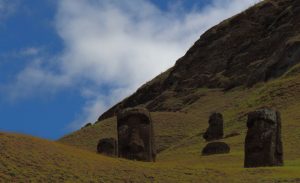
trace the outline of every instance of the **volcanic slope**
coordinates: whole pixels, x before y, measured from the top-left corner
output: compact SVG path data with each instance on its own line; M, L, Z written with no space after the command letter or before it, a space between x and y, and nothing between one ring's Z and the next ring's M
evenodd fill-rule
M197 93L199 88L221 88L225 90L229 90L238 86L246 86L250 87L259 82L265 82L281 76L292 67L300 62L300 1L296 0L266 0L247 10L213 27L203 34L197 42L189 49L185 55L176 62L175 66L144 85L140 88L132 95L116 105L99 117L99 121L114 116L115 112L123 108L141 105L145 106L152 111L179 111L197 100L202 96Z
M96 146L98 139L104 137L115 136L114 126L116 122L115 118L111 118L73 133L61 139L57 142L52 142L27 136L15 134L0 133L0 182L106 182L240 182L300 182L300 152L298 147L300 142L300 75L299 66L290 71L283 77L264 84L258 84L249 90L241 87L225 93L219 90L200 90L206 95L187 108L182 112L153 112L156 140L160 150L156 163L147 163L107 157L96 154ZM246 113L260 106L273 106L279 109L282 115L282 129L285 165L281 167L254 168L248 169L243 168L243 160L244 154L243 149L246 130ZM206 144L201 135L208 126L207 122L210 112L215 110L223 112L225 121L225 135L241 133L239 135L225 138L221 140L231 145L231 153L222 155L201 156L201 150Z
M184 57L178 60L175 66L143 86L134 94L118 104L99 118L98 122L91 126L79 130L60 139L56 142L52 142L22 135L4 133L0 133L0 179L4 182L177 182L300 182L300 152L299 148L300 140L300 37L299 27L300 17L300 0L269 0L264 1L240 14L217 25L204 34L187 53ZM109 158L95 153L98 139L108 137L116 137L116 121L114 114L120 108L142 105L151 110L154 122L155 137L159 151L156 163L148 163ZM247 113L263 106L270 106L278 109L282 115L282 133L285 165L281 167L271 167L247 169L243 168L244 146ZM215 111L223 113L225 124L225 133L228 137L221 140L230 145L231 150L230 154L207 156L201 156L201 150L206 144L202 136L208 125L208 116Z

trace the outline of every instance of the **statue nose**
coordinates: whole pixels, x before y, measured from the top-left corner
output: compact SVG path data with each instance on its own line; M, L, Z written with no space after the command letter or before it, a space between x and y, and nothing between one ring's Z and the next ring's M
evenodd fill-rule
M139 131L135 129L133 129L132 132L129 145L131 153L132 152L139 152L143 151L144 147L144 144L142 139L140 138Z

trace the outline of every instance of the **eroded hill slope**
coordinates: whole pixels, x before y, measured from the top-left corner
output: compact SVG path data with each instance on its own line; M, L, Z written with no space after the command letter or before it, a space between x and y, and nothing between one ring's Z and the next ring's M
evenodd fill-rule
M174 67L143 86L133 95L119 104L104 115L105 120L67 135L56 142L51 142L23 135L0 133L0 182L131 182L252 182L300 182L300 153L299 149L300 139L300 68L299 49L298 24L300 0L274 0L264 2L224 22L210 30L200 38L186 55L178 61ZM116 120L113 116L115 109L141 104L147 106L152 112L154 122L155 136L159 152L156 163L146 163L106 157L96 154L97 141L101 138L116 136ZM247 113L263 106L270 106L278 109L282 115L282 135L285 166L281 167L247 169L243 168L244 146ZM206 144L201 135L208 126L208 117L212 111L222 112L225 120L225 135L229 135L239 133L239 135L221 139L230 145L232 151L228 154L209 156L201 156L201 150ZM244 50L240 50L244 43L249 46ZM205 79L204 85L201 79L203 74ZM258 37L254 36L256 30Z
M135 93L100 116L99 121L114 116L115 112L120 109L139 105L143 105L152 111L178 111L198 100L201 96L198 92L198 88L220 88L224 90L228 90L241 85L250 87L259 82L264 82L281 76L289 69L300 62L300 1L296 0L266 0L253 7L215 26L202 35L188 51L185 55L176 62L175 66L138 89Z
M193 162L197 165L212 166L217 165L221 157L223 162L221 166L229 167L232 166L231 158L234 158L235 166L241 168L243 167L243 158L244 142L246 131L246 123L247 113L263 106L268 106L276 108L282 113L282 130L284 149L284 157L287 166L292 165L299 168L300 152L297 144L300 143L300 89L300 65L296 65L281 77L267 83L259 83L251 88L240 87L226 92L218 90L203 89L198 91L204 93L202 97L191 105L185 108L180 112L156 112L152 113L154 124L155 134L157 145L159 150L158 161L180 163L188 167ZM201 135L206 129L208 125L208 117L212 111L217 111L222 112L225 120L225 135L230 135L236 133L240 133L240 135L223 139L226 142L231 146L232 150L230 155L205 157L201 157L200 152L206 143ZM95 152L97 143L100 138L111 137L116 137L116 118L110 118L94 125L83 129L66 136L58 141L75 147Z

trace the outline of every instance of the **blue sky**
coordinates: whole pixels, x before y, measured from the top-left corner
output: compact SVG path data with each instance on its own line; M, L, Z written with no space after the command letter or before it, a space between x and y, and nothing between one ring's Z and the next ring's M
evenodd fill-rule
M150 0L119 1L115 0L62 0L58 1L46 0L0 0L0 131L17 132L54 140L70 132L78 129L87 122L94 122L101 113L114 104L134 91L142 84L173 65L178 58L196 41L203 32L212 26L254 4L257 0Z

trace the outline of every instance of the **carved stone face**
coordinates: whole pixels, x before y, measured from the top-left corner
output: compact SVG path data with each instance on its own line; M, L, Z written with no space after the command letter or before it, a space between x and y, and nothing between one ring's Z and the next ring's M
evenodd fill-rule
M153 135L152 122L150 116L141 112L141 111L128 110L122 112L123 114L118 115L118 135L119 157L121 157L133 160L146 161L153 161Z
M250 113L248 116L248 120L247 125L248 129L247 134L245 141L245 167L273 166L282 165L282 147L280 129L281 131L281 126L279 113L268 109L263 109Z

